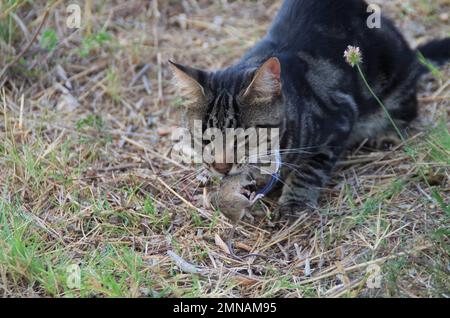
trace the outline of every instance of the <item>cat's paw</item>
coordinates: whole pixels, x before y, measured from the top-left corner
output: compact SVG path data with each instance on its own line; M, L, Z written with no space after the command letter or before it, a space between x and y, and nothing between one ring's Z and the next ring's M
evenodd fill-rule
M314 209L308 205L304 203L300 202L291 202L293 203L282 204L275 210L274 215L274 221L288 221L289 223L293 223L297 221L303 214L307 213L311 213Z
M367 146L372 149L376 149L382 151L389 151L401 144L401 140L398 135L394 132L388 131L388 132L380 134L380 135L372 139L371 139L367 142Z

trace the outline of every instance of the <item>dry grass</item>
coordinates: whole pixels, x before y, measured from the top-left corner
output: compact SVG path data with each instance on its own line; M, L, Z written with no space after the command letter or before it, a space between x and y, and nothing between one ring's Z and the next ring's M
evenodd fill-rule
M23 1L3 0L0 12L0 67L5 73L0 82L0 293L4 297L25 296L87 297L91 296L212 297L445 297L450 296L449 265L450 170L449 69L441 71L440 77L429 76L421 82L421 120L415 124L417 133L407 144L387 152L356 151L344 159L323 199L319 213L305 216L290 228L274 229L267 219L239 226L236 247L238 253L258 252L275 258L238 261L229 256L221 241L229 229L227 222L216 212L202 206L203 188L193 175L194 169L174 164L169 157L171 128L177 125L180 102L174 95L166 62L169 58L211 69L229 65L262 36L280 1L226 1L193 0L108 2L87 0L83 3L83 17L90 17L79 31L66 29L64 0L44 6ZM448 36L448 0L382 1L388 14L395 17L413 45L438 36ZM81 285L72 289L69 266L75 264L81 267ZM381 288L370 288L372 264L380 266ZM49 15L34 43L33 38L47 10Z

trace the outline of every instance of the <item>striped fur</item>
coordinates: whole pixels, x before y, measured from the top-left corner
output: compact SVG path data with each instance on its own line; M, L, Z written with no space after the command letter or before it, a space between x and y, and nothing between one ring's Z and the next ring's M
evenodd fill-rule
M415 50L410 49L403 37L390 20L383 18L381 29L369 29L366 24L368 16L366 3L361 0L285 0L267 35L236 64L226 69L210 73L175 64L175 75L187 95L186 119L188 127L196 118L204 121L204 129L214 127L223 131L227 128L278 127L282 131L281 141L283 166L282 177L283 190L279 202L279 211L281 215L294 217L305 209L315 208L322 190L326 185L337 161L344 150L365 140L375 138L390 127L386 117L353 68L345 63L343 53L348 45L359 46L364 56L364 71L378 96L384 100L395 121L404 127L417 116L417 102L416 83L424 70L418 61ZM440 62L449 58L449 52L438 52L448 48L448 39L422 47L429 56L438 58ZM240 173L245 167L237 162L229 167L222 167L219 172L211 165L210 170L221 175Z

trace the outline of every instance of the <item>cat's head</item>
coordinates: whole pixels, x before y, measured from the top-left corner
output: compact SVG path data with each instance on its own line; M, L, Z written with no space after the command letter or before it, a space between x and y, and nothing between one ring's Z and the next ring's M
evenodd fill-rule
M256 67L249 67L240 65L214 72L209 72L170 62L176 84L179 89L179 93L182 98L185 110L184 117L184 125L194 135L200 121L202 133L213 130L222 132L225 137L227 129L232 128L258 132L260 128L277 128L281 126L283 115L283 101L281 85L281 66L279 60L273 57ZM215 157L214 161L204 162L209 171L216 175L223 176L240 173L244 167L246 160L236 153L232 154L233 161L228 160L227 152L234 151L238 144L232 141L233 147L225 147L231 140L224 140L224 154ZM209 143L203 140L202 147L206 147ZM197 121L197 126L193 125Z

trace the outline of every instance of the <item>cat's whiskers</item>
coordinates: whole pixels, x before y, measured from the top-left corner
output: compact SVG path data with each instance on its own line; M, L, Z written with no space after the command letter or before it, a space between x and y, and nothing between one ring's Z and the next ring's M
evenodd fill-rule
M285 186L287 186L289 188L291 187L286 183L279 177L277 176L267 169L254 165L247 165L250 167L256 168L261 170L262 172L268 174L266 175L271 175L273 177L279 182Z
M303 166L287 163L284 162L280 164L282 165L280 166L285 167L292 171L296 172L298 175L303 176L304 176L304 172L303 174L299 169Z
M309 155L313 155L317 152L307 151L309 149L317 149L321 147L322 146L312 146L310 147L293 148L287 149L273 150L269 151L265 154L257 154L250 156L245 157L240 161L245 160L253 160L266 158L270 156L274 156L278 153L282 155L283 154L290 154ZM241 162L239 163L243 163L245 162Z

